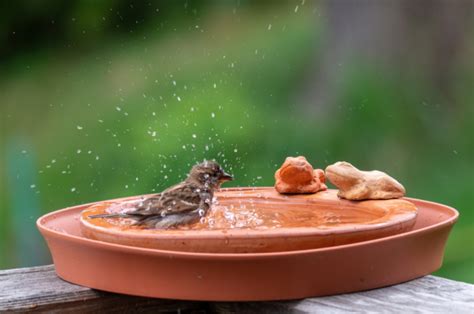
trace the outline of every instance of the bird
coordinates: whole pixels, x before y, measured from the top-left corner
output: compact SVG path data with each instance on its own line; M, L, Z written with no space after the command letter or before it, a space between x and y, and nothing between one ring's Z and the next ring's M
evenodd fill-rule
M104 214L92 215L88 218L130 218L134 220L133 225L144 226L149 229L164 229L173 228L195 222L206 216L207 213L211 206L215 190L219 189L222 183L233 180L233 176L225 172L221 166L216 161L206 160L193 166L185 180L175 185L168 188L160 193L152 195L142 200L138 205L138 207L126 213Z

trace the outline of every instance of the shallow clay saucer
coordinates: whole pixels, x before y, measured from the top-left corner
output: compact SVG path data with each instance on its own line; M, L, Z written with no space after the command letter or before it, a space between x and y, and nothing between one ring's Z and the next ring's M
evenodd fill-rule
M417 214L417 207L412 203L404 199L384 200L375 200L356 202L339 199L335 189L307 195L281 195L272 188L237 188L223 189L216 193L217 202L204 220L189 226L165 230L147 229L131 225L132 219L90 219L89 215L118 212L132 207L140 201L140 197L118 201L107 201L94 204L83 211L80 218L82 232L86 237L107 242L140 247L176 251L220 253L248 253L288 251L327 247L363 241L393 235L410 230L414 225Z
M458 216L457 211L451 207L422 200L406 199L418 207L418 216L412 230L391 236L355 243L324 248L283 252L228 254L201 253L170 251L127 246L88 239L81 234L79 219L82 211L92 205L80 205L49 213L38 219L37 224L50 249L57 273L61 278L76 284L107 291L149 297L194 300L227 301L273 300L294 299L366 290L404 282L433 272L441 266L446 242L450 231Z

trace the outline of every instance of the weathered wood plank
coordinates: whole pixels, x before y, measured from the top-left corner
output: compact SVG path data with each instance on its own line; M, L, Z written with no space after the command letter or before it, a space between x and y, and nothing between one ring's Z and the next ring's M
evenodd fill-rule
M394 286L362 292L325 297L313 298L289 302L264 302L264 306L259 302L240 303L236 302L216 303L211 305L213 311L221 313L237 313L248 312L271 313L286 313L290 312L303 313L345 313L350 312L375 313L474 313L474 285L433 276L427 276L422 278Z
M0 271L0 311L29 311L33 310L37 312L58 313L70 312L81 313L105 311L110 312L138 312L142 313L151 312L204 312L204 303L136 297L103 292L65 282L55 275L54 265Z
M474 313L474 285L431 276L426 277L395 286L358 293L308 299L296 301L274 302L199 302L143 298L102 292L68 283L58 278L55 273L53 265L0 271L0 312L23 311L30 311L54 313L65 312L78 312L82 313L95 312L153 312L232 313L250 312L267 313L285 313L289 312L304 313L318 312L323 313L367 312L382 313L406 312L455 313Z

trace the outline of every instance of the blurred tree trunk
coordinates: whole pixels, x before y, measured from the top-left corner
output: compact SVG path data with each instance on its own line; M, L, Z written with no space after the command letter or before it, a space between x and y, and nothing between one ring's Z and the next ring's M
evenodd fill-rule
M399 69L401 76L410 73L432 83L442 97L450 98L461 58L472 58L464 50L468 37L472 34L473 0L443 0L421 1L404 0L392 1L370 0L329 0L322 2L321 11L326 27L320 57L314 63L303 92L303 103L309 111L319 111L336 100L344 74L345 67L353 63L362 62L373 66L380 70L387 70L393 73L393 69Z

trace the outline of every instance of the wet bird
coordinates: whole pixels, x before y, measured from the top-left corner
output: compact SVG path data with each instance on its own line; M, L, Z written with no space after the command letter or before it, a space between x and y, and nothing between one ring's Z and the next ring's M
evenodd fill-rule
M233 180L233 177L224 171L222 167L215 161L205 161L192 167L190 172L185 180L169 188L158 194L153 195L143 200L136 209L125 213L92 215L88 218L130 218L135 220L134 225L142 225L148 228L166 229L195 222L206 215L211 205L214 195L215 190L219 188L221 184L227 181Z

